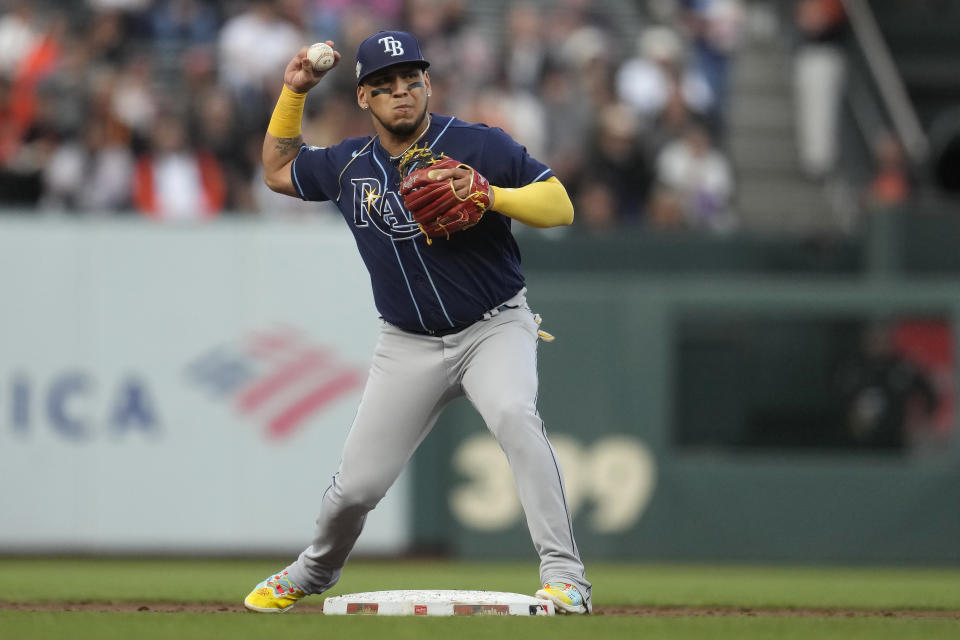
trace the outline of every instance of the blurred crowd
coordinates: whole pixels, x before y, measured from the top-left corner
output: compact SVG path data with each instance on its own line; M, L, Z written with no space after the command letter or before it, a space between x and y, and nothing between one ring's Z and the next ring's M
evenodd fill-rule
M576 224L586 232L601 233L626 225L725 231L737 226L731 208L735 181L724 143L730 62L740 40L744 10L742 0L661 0L644 3L593 0L468 2L463 0L93 0L59 3L30 0L0 0L0 201L5 207L92 215L135 214L163 220L191 220L223 215L316 216L317 206L273 194L262 183L259 159L264 132L281 85L284 66L300 47L318 40L333 39L345 61L308 96L303 135L310 144L323 145L373 133L367 116L356 106L353 56L359 41L380 29L401 28L417 35L431 64L432 111L504 128L555 171L573 197L578 213Z

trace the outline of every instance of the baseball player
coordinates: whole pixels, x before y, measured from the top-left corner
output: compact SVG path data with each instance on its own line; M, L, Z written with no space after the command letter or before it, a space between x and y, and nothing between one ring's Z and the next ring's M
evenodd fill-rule
M513 219L536 228L571 224L574 210L561 182L502 130L428 112L431 80L417 40L407 32L381 30L361 43L356 54L357 104L370 113L375 135L321 148L303 145L300 122L306 93L327 73L315 71L303 48L286 67L282 92L267 130L262 155L266 182L272 190L311 201L331 200L339 207L370 274L374 298L382 323L368 379L337 471L323 496L314 539L294 563L258 584L243 602L248 609L263 612L285 612L306 595L323 593L336 583L369 513L386 493L450 399L466 394L507 456L540 563L540 588L536 596L552 600L561 613L590 613L592 592L575 542L558 462L536 407L538 385L536 357L539 323L527 304L518 248L510 230Z

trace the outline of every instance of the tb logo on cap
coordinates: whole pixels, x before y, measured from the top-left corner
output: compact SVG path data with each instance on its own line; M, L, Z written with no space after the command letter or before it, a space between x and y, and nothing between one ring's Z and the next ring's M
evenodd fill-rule
M386 36L377 40L378 43L384 43L384 53L388 53L393 57L399 56L404 54L404 50L402 46L402 42L391 36Z

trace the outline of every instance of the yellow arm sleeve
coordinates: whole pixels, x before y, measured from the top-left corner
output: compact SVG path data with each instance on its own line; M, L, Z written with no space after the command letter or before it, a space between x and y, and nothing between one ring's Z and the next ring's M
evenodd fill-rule
M569 225L573 220L574 213L572 203L564 187L555 176L543 181L537 182L518 188L504 188L492 186L494 198L492 209L529 226L541 228Z
M295 138L301 135L301 123L306 93L300 94L294 92L284 85L266 132L279 139Z

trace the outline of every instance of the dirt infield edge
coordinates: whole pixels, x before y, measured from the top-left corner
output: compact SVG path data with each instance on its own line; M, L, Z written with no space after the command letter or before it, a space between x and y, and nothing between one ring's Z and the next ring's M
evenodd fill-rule
M758 608L706 606L698 607L676 606L634 606L630 607L597 607L593 615L606 616L654 617L816 617L839 618L880 617L887 618L943 618L960 620L960 611L888 609L792 608ZM240 603L188 603L135 601L125 602L87 601L16 602L0 600L0 611L61 612L78 611L112 613L201 613L212 614L249 613ZM322 604L301 604L289 613L293 614L322 615Z

